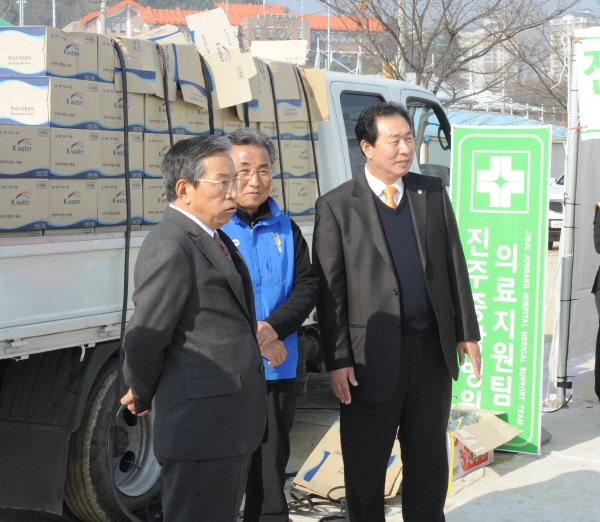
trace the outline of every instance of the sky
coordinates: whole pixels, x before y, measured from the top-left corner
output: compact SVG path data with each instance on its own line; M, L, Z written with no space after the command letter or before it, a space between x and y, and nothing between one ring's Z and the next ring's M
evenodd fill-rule
M327 7L318 0L269 0L268 3L272 5L277 4L288 7L293 13L301 14L302 10L302 2L304 5L304 14L327 14Z

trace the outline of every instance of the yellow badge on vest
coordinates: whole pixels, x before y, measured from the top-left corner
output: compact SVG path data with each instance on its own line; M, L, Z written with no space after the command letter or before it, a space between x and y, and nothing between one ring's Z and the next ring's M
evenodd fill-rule
M282 253L281 242L281 241L278 234L276 233L272 233L274 243L279 253Z

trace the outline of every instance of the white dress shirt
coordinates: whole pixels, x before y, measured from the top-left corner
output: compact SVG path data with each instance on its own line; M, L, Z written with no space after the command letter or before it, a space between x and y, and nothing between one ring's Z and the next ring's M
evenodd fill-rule
M387 186L386 184L372 175L365 165L365 172L366 178L370 188L381 201L385 203L385 197L384 190ZM394 195L394 203L398 206L402 197L404 189L403 179L400 177L391 185L396 187L397 191Z
M176 206L171 203L169 206L174 209L180 212L192 220L196 223L205 231L213 238L216 231L210 228L202 222L195 216L179 207Z

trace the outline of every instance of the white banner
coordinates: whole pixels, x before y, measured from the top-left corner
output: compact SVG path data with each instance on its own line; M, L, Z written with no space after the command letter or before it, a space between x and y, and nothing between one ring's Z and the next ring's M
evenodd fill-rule
M592 139L600 139L600 26L576 31L574 44L576 51L578 88L579 92L579 108L581 132L581 139L584 141Z

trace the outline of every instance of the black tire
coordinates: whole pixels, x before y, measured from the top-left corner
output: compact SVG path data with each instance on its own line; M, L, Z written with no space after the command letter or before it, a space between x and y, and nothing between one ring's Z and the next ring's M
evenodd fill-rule
M120 489L120 502L132 512L144 510L145 506L160 497L162 485L159 475L154 478L157 465L153 454L145 456L145 461L153 460L150 487L147 480L142 488L137 488L138 494L127 495L122 493L120 481L126 480L128 470L135 474L143 468L129 465L124 475L118 468L120 458L123 462L131 445L130 435L137 429L142 431L144 425L146 437L150 437L150 441L146 440L151 445L151 419L142 421L136 429L136 423L142 418L137 418L125 411L129 416L126 420L132 427L122 431L132 430L119 443L115 442L113 463L116 459L115 474L111 478L108 468L108 437L114 405L118 360L110 360L100 372L89 395L80 428L71 436L65 491L65 502L74 515L84 522L116 522L120 520L126 520L113 494L111 482L115 480ZM125 418L125 413L119 411L118 423ZM137 462L139 456L133 454L133 462Z

